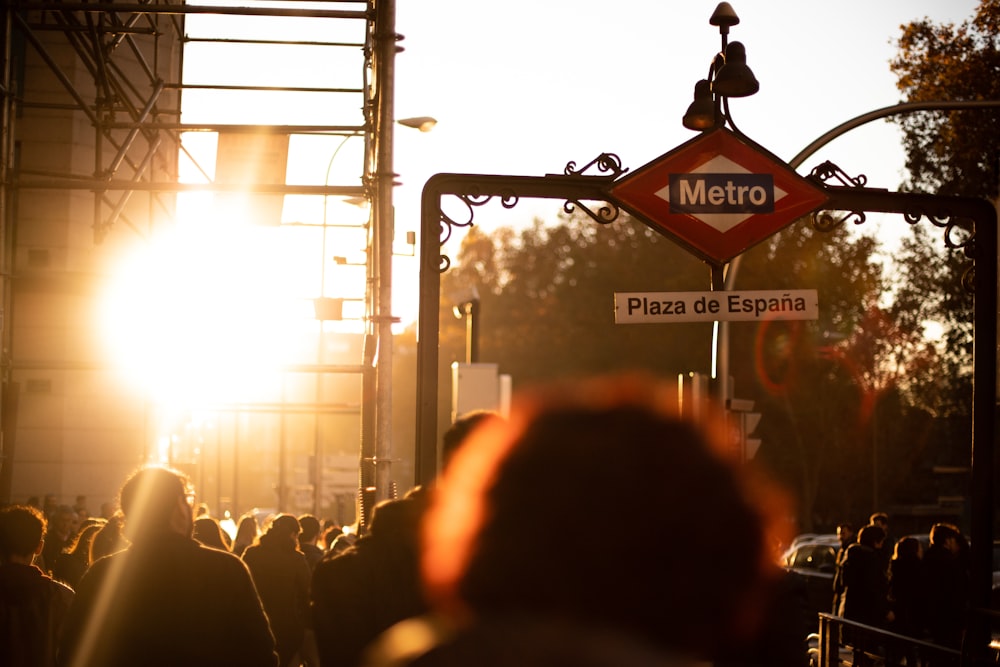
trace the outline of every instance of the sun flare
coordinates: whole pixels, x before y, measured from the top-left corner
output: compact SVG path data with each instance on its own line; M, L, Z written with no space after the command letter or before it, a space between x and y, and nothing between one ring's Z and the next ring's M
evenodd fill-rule
M304 271L301 255L284 241L275 228L218 224L178 225L120 262L106 297L102 319L103 334L115 360L131 380L158 401L194 405L247 400L273 388L278 370L293 357L296 341L316 323L308 316L309 303L301 291L310 278Z

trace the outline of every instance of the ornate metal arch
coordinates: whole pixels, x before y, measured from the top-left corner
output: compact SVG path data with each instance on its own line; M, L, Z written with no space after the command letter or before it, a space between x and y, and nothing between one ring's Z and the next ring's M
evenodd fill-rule
M831 163L825 163L812 173L829 197L822 211L848 212L841 218L820 214L821 227L838 225L847 219L863 223L866 212L899 213L911 224L925 217L944 232L947 246L961 250L973 262L962 283L975 294L974 328L975 332L972 449L972 536L988 547L973 553L973 590L989 592L994 486L993 474L997 408L996 366L997 360L997 218L995 206L983 199L896 192L865 187L865 177L850 177ZM509 209L524 197L564 199L564 207L580 206L581 201L606 202L596 213L588 208L587 213L599 223L617 218L617 208L607 192L624 171L612 156L601 156L579 170L570 162L564 174L539 177L459 174L437 174L427 181L422 195L418 340L415 478L420 485L434 478L437 469L438 325L440 274L451 263L432 239L444 243L454 227L472 225L475 208L496 198ZM469 219L459 222L441 213L441 197L454 194L468 207ZM972 221L972 233L965 237L957 234L960 220ZM596 177L583 173L593 167L608 173ZM831 179L841 185L829 185Z

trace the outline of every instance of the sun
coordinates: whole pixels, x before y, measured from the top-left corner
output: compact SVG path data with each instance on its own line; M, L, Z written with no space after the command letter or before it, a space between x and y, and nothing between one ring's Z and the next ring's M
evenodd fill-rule
M312 276L307 273L311 263L301 261L301 248L292 248L277 228L213 221L191 221L171 228L120 261L104 300L101 315L101 330L112 357L133 384L143 389L156 402L200 407L216 403L249 400L265 394L274 387L281 367L293 358L304 331L317 325L311 318L311 303L303 293Z

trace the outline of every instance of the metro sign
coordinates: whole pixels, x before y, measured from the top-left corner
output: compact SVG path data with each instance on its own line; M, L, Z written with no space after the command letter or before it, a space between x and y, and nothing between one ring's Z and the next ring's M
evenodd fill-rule
M672 238L707 261L723 264L782 229L800 217L818 209L827 199L825 192L764 149L746 142L724 127L700 136L678 147L617 182L609 191L618 204L648 225Z

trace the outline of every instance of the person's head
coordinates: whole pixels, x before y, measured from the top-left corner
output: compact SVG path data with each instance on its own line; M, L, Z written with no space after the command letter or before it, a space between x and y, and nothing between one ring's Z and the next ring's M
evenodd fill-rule
M907 536L898 540L894 547L893 560L916 560L921 558L922 554L922 546L919 540L912 536Z
M194 520L192 535L197 541L206 546L222 550L228 550L223 534L221 526L217 520L209 516L200 516Z
M88 564L91 562L91 546L96 535L101 529L104 523L104 521L88 523L78 534L73 543L66 550L76 558Z
M961 532L954 524L938 523L933 525L929 534L930 544L933 546L943 547L954 554L961 552Z
M107 520L111 519L118 510L116 503L111 501L108 501L101 504L100 509L101 517Z
M50 518L48 528L48 534L62 540L68 539L75 534L76 530L79 525L79 517L75 511L68 505L59 505L53 512Z
M323 532L320 546L325 550L330 550L338 536L343 535L343 528L338 525L333 525L325 528Z
M748 472L714 452L707 435L676 415L676 385L635 376L578 382L519 397L508 421L499 419L476 429L451 461L434 492L424 526L422 570L429 600L437 610L458 619L505 613L555 616L632 633L675 650L705 653L718 646L719 637L747 639L769 575L775 572L765 528L776 528L777 506L765 510L751 502L774 498L761 487L752 497L746 485ZM594 542L594 525L614 529L615 546L601 549Z
M103 557L117 552L127 547L128 543L123 534L122 527L125 519L120 512L115 512L95 534L90 547L90 560L93 562Z
M315 544L320 534L321 526L320 522L314 515L308 514L303 514L298 519L301 531L298 537L300 544Z
M234 540L234 544L246 546L254 543L259 536L260 532L256 517L251 513L247 513L242 515L237 525L237 531Z
M457 418L445 432L442 437L442 451L441 456L442 462L441 466L442 470L448 466L456 451L475 429L488 421L502 418L495 412L483 410L477 410L463 414Z
M298 536L300 532L300 525L298 520L294 515L286 514L278 514L272 521L262 539L267 541L285 545L295 549L298 545Z
M871 548L880 548L886 537L885 530L876 524L869 524L861 529L858 535L858 543Z
M844 522L839 524L836 531L841 544L846 546L854 541L856 533L851 523Z
M40 510L34 507L21 505L13 505L0 509L0 562L8 562L12 560L28 561L41 550L43 537L46 530L46 519Z
M120 493L120 506L125 518L125 534L133 542L148 535L171 532L190 537L193 529L193 492L187 477L182 473L165 467L151 466L138 470L124 484Z
M869 524L874 524L880 527L888 534L889 518L887 513L877 512L870 515L869 520Z

